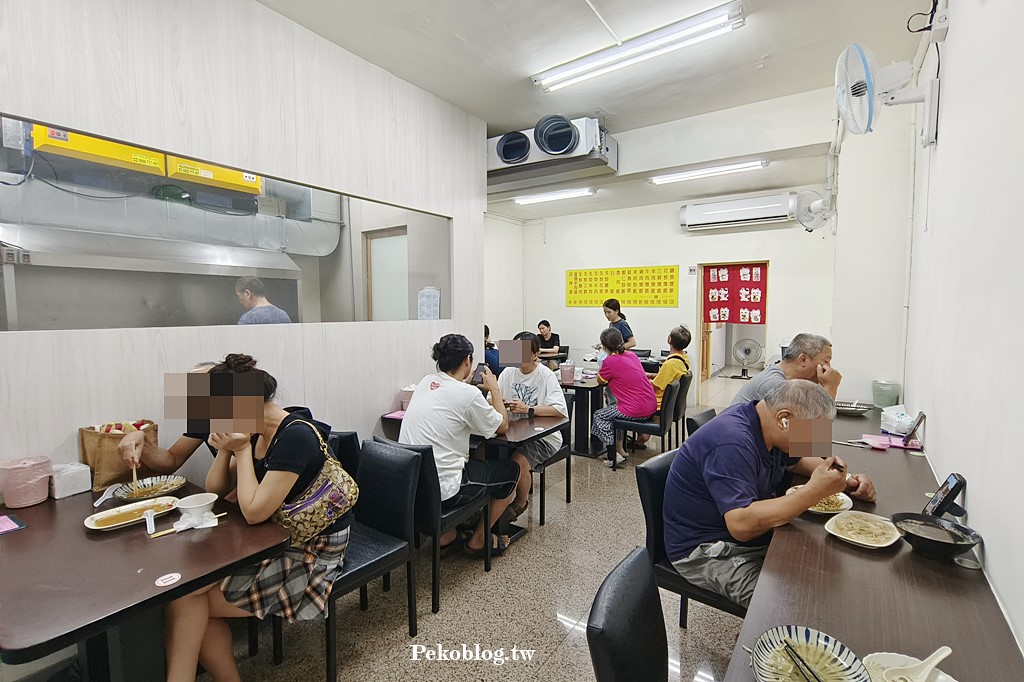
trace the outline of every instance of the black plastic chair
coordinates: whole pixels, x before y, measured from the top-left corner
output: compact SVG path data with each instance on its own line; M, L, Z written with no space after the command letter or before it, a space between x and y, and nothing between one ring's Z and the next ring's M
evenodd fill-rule
M667 436L673 426L672 418L674 414L676 400L680 390L680 384L678 380L669 384L664 391L660 410L651 420L642 422L616 419L612 421L615 432L616 440L620 432L645 433L654 436L659 436L661 444L661 452L665 452ZM608 455L613 464L611 468L616 469L615 447L613 443L608 450Z
M670 449L677 449L681 446L685 439L685 435L683 427L688 397L688 393L692 383L693 377L692 371L680 377L680 391L677 397L673 417L673 441L670 445Z
M415 526L417 532L432 537L432 613L439 612L441 546L439 540L442 535L482 511L484 515L484 528L491 528L490 505L491 498L484 497L452 509L442 509L438 474L431 446L399 444L379 436L374 436L375 442L400 448L405 448L421 454L419 481L415 504ZM491 571L491 543L485 542L484 571Z
M610 572L598 590L591 608L586 631L591 658L597 682L663 682L668 680L668 649L663 614L652 562L647 550L638 546Z
M688 598L740 617L745 617L747 610L723 596L692 584L679 575L668 559L665 551L663 510L666 483L672 463L678 452L674 451L656 456L636 467L637 482L646 525L646 547L654 566L654 572L658 586L681 596L679 623L682 628L687 627L687 616Z
M568 355L570 349L569 345L561 346L562 345L558 346L558 354L564 355Z
M357 478L359 459L361 450L358 435L355 431L343 432L331 431L328 438L328 444L341 465L353 478Z
M689 438L701 427L713 419L717 414L714 409L709 409L696 414L692 417L686 418L686 425Z
M649 358L651 354L651 349L641 349L633 348L629 350L639 358Z
M540 518L539 522L542 527L545 523L545 472L548 467L564 459L566 463L566 504L571 503L571 427L573 411L574 395L564 393L567 410L568 421L565 427L561 430L562 438L562 445L551 457L531 469L532 473L540 474Z

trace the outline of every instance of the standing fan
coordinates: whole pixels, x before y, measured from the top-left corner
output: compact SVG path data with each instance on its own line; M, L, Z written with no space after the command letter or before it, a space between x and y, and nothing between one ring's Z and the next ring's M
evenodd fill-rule
M733 355L736 361L742 365L741 375L732 375L731 378L749 380L752 378L748 372L748 367L754 364L760 360L762 356L762 348L760 344L753 339L745 338L735 343L733 349Z

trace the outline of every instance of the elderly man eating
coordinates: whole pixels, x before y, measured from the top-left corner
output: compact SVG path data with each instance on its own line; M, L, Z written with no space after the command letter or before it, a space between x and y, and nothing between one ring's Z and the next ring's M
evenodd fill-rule
M770 366L752 379L738 392L732 401L732 405L764 399L769 392L788 379L804 379L819 383L835 400L842 375L831 366L832 346L828 339L817 335L801 333L791 340L781 361Z
M731 406L685 441L673 461L664 492L664 536L667 555L679 574L693 584L721 594L743 607L749 606L773 529L789 522L829 495L845 491L856 499L875 501L875 487L865 474L846 475L844 462L834 456L820 458L831 450L831 421L835 415L834 401L820 385L800 379L783 381L761 401ZM776 496L787 472L809 477L809 481L791 495Z

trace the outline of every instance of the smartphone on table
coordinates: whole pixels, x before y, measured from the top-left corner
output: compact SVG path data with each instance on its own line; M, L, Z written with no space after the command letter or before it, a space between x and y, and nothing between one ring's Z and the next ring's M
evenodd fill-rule
M922 514L940 517L952 508L956 499L964 489L966 482L964 477L957 473L951 473L928 502L922 511Z

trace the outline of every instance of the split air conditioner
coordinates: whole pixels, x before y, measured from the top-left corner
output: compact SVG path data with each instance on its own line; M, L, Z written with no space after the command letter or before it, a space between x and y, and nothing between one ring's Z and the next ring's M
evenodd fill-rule
M732 227L759 224L785 222L795 220L797 204L795 191L785 193L741 198L732 200L694 203L682 206L680 210L680 225L691 231Z
M618 150L617 141L601 129L596 118L579 118L571 120L561 115L548 115L539 120L534 128L509 133L488 139L488 184L490 193L516 187L519 181L542 177L546 184L571 177L583 177L600 173L612 173L617 170ZM534 187L540 183L528 183Z

